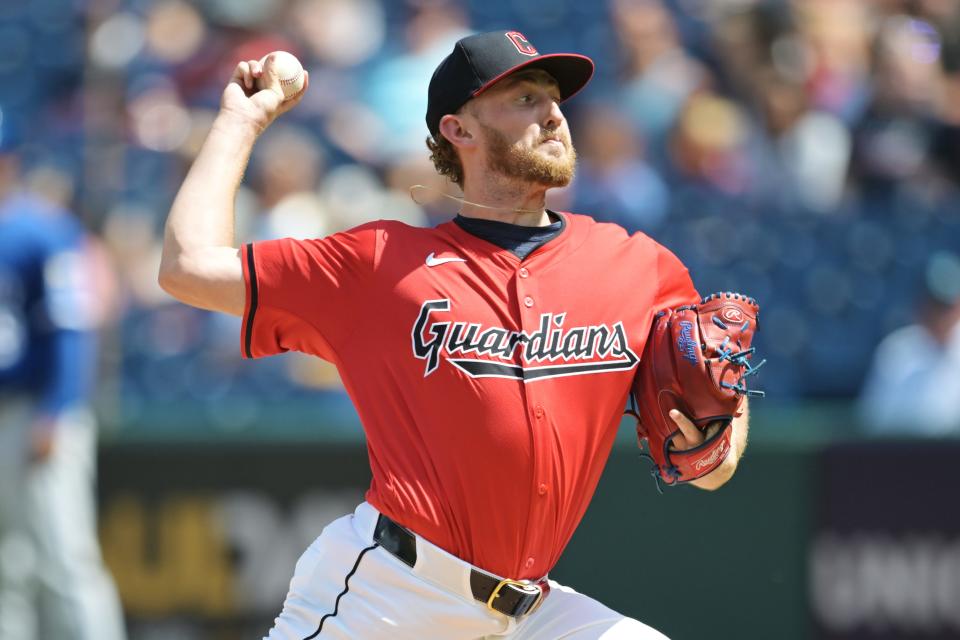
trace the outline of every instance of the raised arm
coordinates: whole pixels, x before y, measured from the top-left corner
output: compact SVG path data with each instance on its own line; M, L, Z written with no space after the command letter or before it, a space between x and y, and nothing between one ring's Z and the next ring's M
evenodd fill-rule
M239 63L222 95L221 107L209 134L175 198L166 223L162 256L158 279L161 287L176 299L192 306L241 316L244 310L245 290L239 253L234 238L235 197L256 139L278 116L294 107L300 101L309 81L307 77L302 93L284 101L280 83L273 69L273 57L268 57L263 67L255 60ZM263 78L264 90L256 90L257 78Z

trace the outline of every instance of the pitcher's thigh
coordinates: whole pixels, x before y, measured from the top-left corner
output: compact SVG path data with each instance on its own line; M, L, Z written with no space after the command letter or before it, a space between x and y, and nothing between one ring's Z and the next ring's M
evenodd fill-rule
M357 536L350 522L350 515L329 525L298 562L283 609L266 640L276 640L473 640L503 631L507 625L501 616L492 616L478 602L466 600L443 587L426 581L412 574L409 567L379 546Z
M599 602L568 587L563 586L550 580L551 592L539 609L520 625L518 629L511 637L520 640L667 640L666 636L651 627L617 612Z

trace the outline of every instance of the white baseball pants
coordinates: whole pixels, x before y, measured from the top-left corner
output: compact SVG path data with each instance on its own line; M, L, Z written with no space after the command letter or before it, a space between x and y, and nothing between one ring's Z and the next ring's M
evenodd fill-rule
M115 586L102 561L96 531L95 491L96 425L90 412L82 409L65 413L58 427L50 459L41 463L31 464L28 459L28 440L33 408L27 400L0 397L0 640L122 640L125 636L123 617Z
M379 513L364 501L352 515L344 516L329 524L298 561L282 611L266 640L358 639L421 640L481 640L487 638L508 638L516 640L667 640L664 635L642 623L619 614L596 601L550 580L551 590L540 608L518 620L493 611L474 599L468 582L472 566L417 536L417 560L413 569L372 541Z

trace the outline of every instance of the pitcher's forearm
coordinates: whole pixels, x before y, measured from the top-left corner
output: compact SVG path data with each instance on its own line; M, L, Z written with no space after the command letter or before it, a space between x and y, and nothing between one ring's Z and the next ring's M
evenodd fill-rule
M732 447L738 461L745 451L747 445L749 428L749 398L744 398L741 410L741 414L735 418L732 423Z
M221 112L217 117L208 136L187 175L173 203L166 225L163 254L164 260L177 259L184 250L234 246L235 197L259 131L255 125L229 112Z

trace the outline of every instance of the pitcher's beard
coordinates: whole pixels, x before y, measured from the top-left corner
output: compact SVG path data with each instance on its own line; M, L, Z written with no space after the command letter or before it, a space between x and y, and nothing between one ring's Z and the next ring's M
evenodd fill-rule
M568 185L574 176L576 164L576 152L572 144L565 141L566 153L563 157L554 157L542 154L533 149L511 144L504 134L492 127L480 124L488 140L488 149L487 162L491 169L507 177L525 182L531 182L549 187L562 187Z

